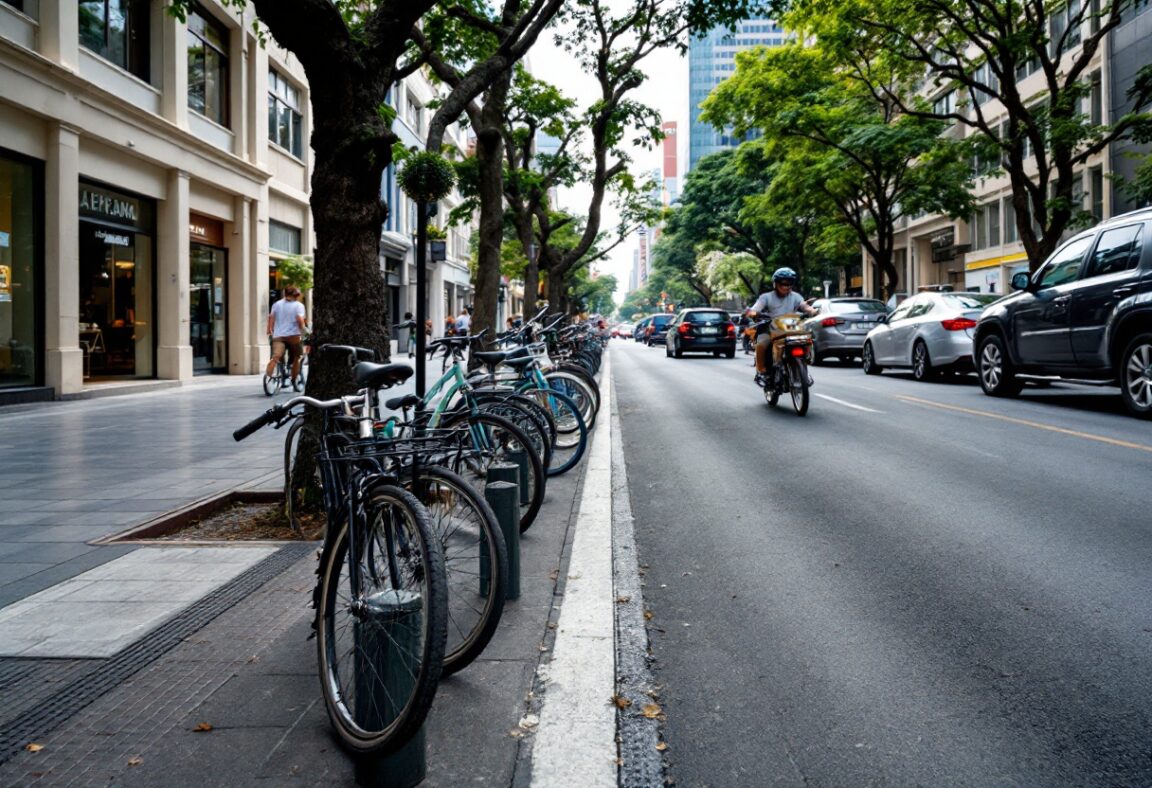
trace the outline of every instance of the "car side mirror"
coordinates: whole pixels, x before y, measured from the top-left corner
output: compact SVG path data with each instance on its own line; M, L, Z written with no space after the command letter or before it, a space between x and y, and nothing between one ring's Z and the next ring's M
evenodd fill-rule
M877 322L880 323L887 323L889 319L889 315L883 314L878 317Z
M1011 280L1011 287L1015 290L1028 290L1030 283L1030 275L1024 272L1014 274Z

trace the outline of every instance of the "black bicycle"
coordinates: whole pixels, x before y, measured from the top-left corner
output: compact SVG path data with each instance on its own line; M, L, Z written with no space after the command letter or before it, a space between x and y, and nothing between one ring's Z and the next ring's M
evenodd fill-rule
M314 408L322 414L323 427L317 460L327 524L314 596L319 674L327 713L342 743L352 751L390 753L404 745L424 722L442 674L448 626L448 588L443 551L426 508L401 482L400 477L379 461L379 444L372 438L370 392L402 382L412 373L408 366L361 363L354 367L360 394L326 401L300 395L269 410L232 434L240 441L267 424L280 426L296 419L302 408Z
M265 373L263 377L263 389L265 394L270 397L289 387L297 392L304 391L307 379L309 355L307 341L301 344L300 372L294 378L291 373L291 365L288 359L291 354L286 350L277 362L272 375Z

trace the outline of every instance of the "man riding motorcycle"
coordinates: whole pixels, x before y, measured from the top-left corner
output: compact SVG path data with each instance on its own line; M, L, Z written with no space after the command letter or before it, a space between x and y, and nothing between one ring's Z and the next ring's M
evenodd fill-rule
M814 316L818 312L807 304L802 296L792 290L797 280L797 274L792 268L781 267L774 272L772 278L773 290L761 294L749 310L749 315L755 318L767 320L786 314L799 312L809 316ZM757 337L756 350L756 383L762 387L768 385L772 378L772 361L770 333L765 326Z

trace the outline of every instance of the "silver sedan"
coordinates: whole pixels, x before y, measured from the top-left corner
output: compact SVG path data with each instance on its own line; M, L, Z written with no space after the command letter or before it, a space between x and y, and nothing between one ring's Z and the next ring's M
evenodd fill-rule
M897 307L887 319L868 333L863 345L863 369L866 374L878 374L886 367L911 368L915 380L928 380L945 371L972 371L972 335L977 321L985 306L999 299L1001 295L967 292L922 292L908 298Z

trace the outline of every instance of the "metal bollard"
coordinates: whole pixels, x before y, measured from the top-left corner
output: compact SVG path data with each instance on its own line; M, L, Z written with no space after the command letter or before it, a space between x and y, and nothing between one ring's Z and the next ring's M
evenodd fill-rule
M412 662L411 654L420 650L419 636L423 626L423 601L419 594L409 591L388 589L365 598L366 611L363 620L355 622L353 635L356 646L355 683L356 690L354 716L357 723L368 728L384 727L400 710L393 707L394 698L406 698L410 695L412 676L405 670L389 669ZM426 773L425 730L423 725L400 750L388 755L363 755L356 758L356 784L375 788L411 788L424 780Z
M517 450L509 450L506 454L508 461L516 464L519 469L520 499L520 505L525 506L529 504L531 500L529 485L529 472L528 459L526 450L519 449Z
M495 513L506 543L508 566L508 584L505 598L509 600L519 599L520 593L520 547L519 506L517 502L517 482L496 481L487 483L485 490L485 497Z

